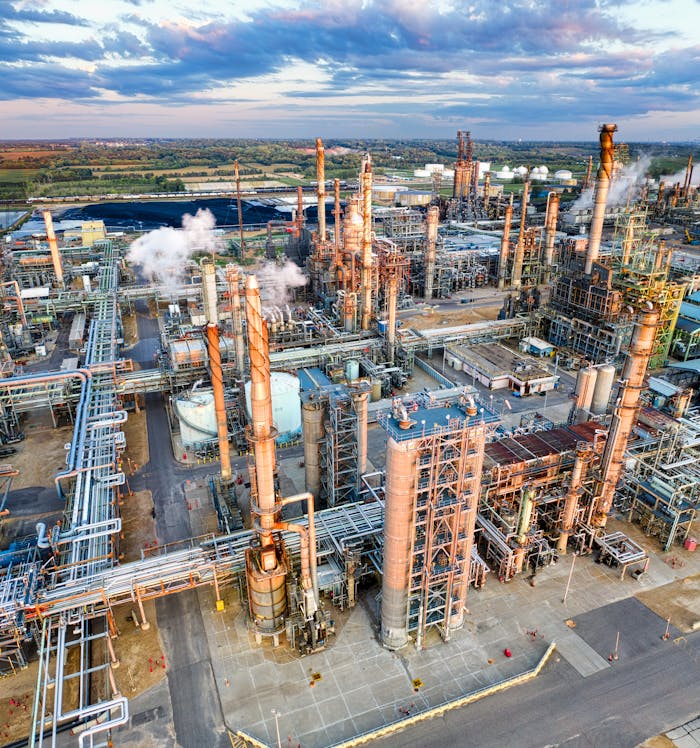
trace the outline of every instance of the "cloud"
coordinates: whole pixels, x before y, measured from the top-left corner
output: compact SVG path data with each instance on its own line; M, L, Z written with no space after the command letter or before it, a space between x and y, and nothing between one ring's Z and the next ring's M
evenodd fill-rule
M446 122L458 118L514 123L530 117L539 122L585 116L589 119L643 115L653 111L692 111L699 107L696 82L700 77L700 46L669 48L669 31L649 31L623 18L636 18L636 14L620 14L621 7L635 3L616 0L513 0L440 3L429 0L317 0L283 8L272 3L249 11L244 19L219 16L200 8L184 17L155 20L151 0L124 0L134 11L90 29L90 37L79 42L25 35L16 23L59 23L85 27L89 23L61 10L11 5L11 13L0 21L0 97L58 97L96 100L128 98L181 107L196 102L239 101L247 97L238 88L277 85L274 94L288 101L326 103L341 97L366 112L399 117L410 110ZM285 82L285 73L301 64L314 71L313 80Z

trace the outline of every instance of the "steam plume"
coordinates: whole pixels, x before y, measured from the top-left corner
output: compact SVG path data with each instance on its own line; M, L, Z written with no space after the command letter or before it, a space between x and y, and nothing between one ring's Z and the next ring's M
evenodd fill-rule
M611 207L625 204L628 200L633 201L639 197L651 162L651 157L644 155L634 162L624 166L620 172L610 184L606 206ZM571 206L571 210L591 209L593 205L594 188L592 187L583 191L580 196Z
M138 238L130 246L126 258L131 264L139 266L143 274L148 280L155 281L169 287L175 286L182 280L184 267L188 259L196 252L214 252L220 248L220 239L211 232L216 224L213 214L208 210L199 209L195 216L186 213L182 218L182 230L169 227L161 227Z
M267 262L260 268L255 271L261 290L261 299L264 303L277 305L287 303L290 299L290 288L304 286L307 282L307 278L299 267L290 260L286 260L285 264L280 266L272 262Z

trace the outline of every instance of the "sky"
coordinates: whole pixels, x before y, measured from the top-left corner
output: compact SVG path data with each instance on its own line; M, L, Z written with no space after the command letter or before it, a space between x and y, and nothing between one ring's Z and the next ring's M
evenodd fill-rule
M599 123L617 122L621 141L697 140L700 133L700 0L208 0L204 2L169 0L0 0L0 139L185 137L340 138L453 138L457 129L470 130L476 140L595 140Z

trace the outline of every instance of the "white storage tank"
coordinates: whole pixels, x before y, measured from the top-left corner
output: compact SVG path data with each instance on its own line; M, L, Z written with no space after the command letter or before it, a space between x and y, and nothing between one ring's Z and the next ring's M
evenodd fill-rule
M278 432L276 442L281 445L292 440L301 434L302 424L301 414L300 383L297 377L286 372L271 372L271 381L272 411L273 424ZM245 385L246 408L249 418L251 414L250 389L249 380Z
M596 415L601 415L605 413L611 396L612 390L616 375L616 370L613 365L607 364L597 368L597 376L591 404L591 412Z
M575 389L576 399L576 407L584 411L589 411L590 409L595 387L597 376L597 370L591 366L579 370Z
M199 444L214 441L218 437L213 391L199 390L192 393L174 398L173 403L174 409L179 421L180 431L183 447L187 448Z
M346 362L345 371L346 378L349 382L353 382L359 378L360 369L359 368L359 361L355 359L351 359Z

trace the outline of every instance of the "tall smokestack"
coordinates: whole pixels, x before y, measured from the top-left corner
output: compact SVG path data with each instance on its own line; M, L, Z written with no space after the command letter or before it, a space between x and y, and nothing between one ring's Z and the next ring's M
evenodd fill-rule
M301 236L304 223L303 204L303 188L300 184L297 188L297 200L296 223L296 235L299 239Z
M585 265L585 273L591 275L593 264L598 259L608 193L614 162L614 152L613 135L617 128L616 124L603 124L600 129L600 164L597 174L594 195L594 201L593 210L589 232L588 246Z
M340 180L336 178L334 181L334 241L336 249L336 253L340 251L341 243L341 218L340 195Z
M522 282L522 272L524 257L525 228L529 198L530 183L527 179L524 183L521 204L520 228L516 247L514 257L512 279L512 287L515 289L520 289Z
M484 175L483 200L484 211L488 214L488 209L489 205L490 197L491 171L487 171Z
M549 283L551 276L551 269L553 264L555 239L560 200L559 194L552 191L549 195L545 225L546 232L545 241L545 268L544 277L545 283Z
M223 483L229 483L231 479L231 466L222 369L219 336L216 283L216 267L210 258L204 258L201 263L204 309L207 322L206 330L207 334L208 352L214 400L221 468L221 475Z
M235 346L236 366L237 376L240 381L243 381L245 373L245 343L243 333L243 325L241 301L239 285L239 273L237 265L229 264L226 268L226 276L229 289L229 293L231 304L232 328Z
M240 249L241 261L245 261L246 257L245 244L243 225L243 218L240 177L238 160L234 161L234 175L236 187L237 214L239 227Z
M368 153L363 160L363 170L361 176L361 184L363 207L362 262L361 289L361 330L368 330L372 311L372 184L372 174L370 157Z
M506 283L506 276L510 245L510 233L511 229L513 208L511 203L505 207L504 225L501 243L498 273L498 290L504 290Z
M425 276L424 289L424 299L431 299L433 295L433 284L435 271L436 257L436 243L438 234L439 212L438 206L430 206L427 215L426 231L427 235L426 248L424 263L424 272Z
M644 386L644 380L650 357L653 351L656 330L659 319L659 311L654 308L643 310L639 315L621 377L623 385L614 411L601 461L601 477L594 524L601 528L605 527L608 515L612 507L615 491L622 473L624 457L629 437L634 426L640 394Z
M683 197L687 198L691 184L692 180L693 168L693 159L692 154L689 154L688 160L683 190Z
M58 287L64 287L64 279L62 262L54 229L51 212L45 209L42 213L46 228L47 237L54 269L57 281Z
M593 158L592 156L589 156L585 177L582 185L582 189L587 189L590 187L592 170Z
M393 267L389 271L387 300L388 310L388 316L386 337L387 347L387 360L392 366L394 362L395 348L396 321L398 280L397 268Z
M321 138L316 138L316 162L317 184L318 227L319 237L321 241L326 241L326 226L325 203L325 153L322 140Z

